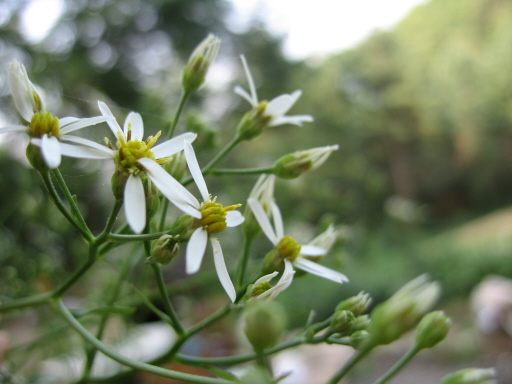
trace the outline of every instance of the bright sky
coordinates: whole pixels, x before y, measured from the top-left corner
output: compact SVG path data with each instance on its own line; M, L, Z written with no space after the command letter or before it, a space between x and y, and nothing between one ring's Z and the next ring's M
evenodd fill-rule
M426 0L270 0L228 0L234 4L236 13L229 19L234 30L243 30L249 21L256 16L265 21L270 30L285 35L285 52L289 57L299 59L311 55L323 55L327 53L337 52L355 45L371 34L375 29L386 29L391 27L400 20L416 5L426 2ZM28 3L23 15L22 21L26 36L29 40L36 41L43 37L59 16L63 5L63 0L33 0Z
M321 55L342 50L353 46L362 41L376 29L388 29L402 19L411 9L428 0L278 0L230 0L235 4L239 17L240 28L252 17L257 14L262 15L269 28L286 36L284 49L288 56L294 58L303 58L309 55Z

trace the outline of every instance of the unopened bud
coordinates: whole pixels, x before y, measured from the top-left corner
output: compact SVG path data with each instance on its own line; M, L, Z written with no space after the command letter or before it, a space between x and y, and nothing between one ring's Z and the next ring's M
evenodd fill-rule
M317 168L325 162L332 152L338 149L338 145L334 145L332 146L321 147L303 151L299 151L283 156L275 162L273 169L273 173L278 177L286 179L292 179L297 177L310 170L313 170Z
M178 242L170 235L162 235L161 237L153 242L151 249L151 255L148 261L163 264L168 264L174 258L179 254L180 247Z
M244 331L247 338L257 353L259 353L275 345L285 330L287 321L285 312L281 306L274 301L255 301L246 306L247 310L245 317Z
M206 75L210 66L217 56L220 44L220 39L213 35L210 35L198 45L191 55L189 60L182 73L182 85L185 93L189 94L197 91L204 83Z
M498 382L494 379L495 377L495 371L493 368L483 369L471 368L467 368L448 375L441 380L440 384L495 384Z
M342 301L337 305L335 311L348 310L352 312L356 317L364 313L367 308L371 302L371 299L368 293L361 292L355 296L353 296Z
M415 336L416 340L416 345L420 348L431 348L443 340L444 340L449 331L451 326L451 319L445 315L443 311L434 311L424 316L417 327Z
M265 110L268 102L264 101L254 107L242 117L237 129L237 136L239 140L250 140L260 135L266 127L271 123L272 117L265 115Z
M353 332L361 330L367 330L371 322L370 316L368 315L361 315L356 317L351 330Z
M329 328L329 333L335 333L339 334L343 336L348 334L351 330L355 321L355 316L351 311L347 310L341 310L335 312L331 320Z
M360 331L355 331L351 336L349 342L352 347L357 350L358 349L363 345L368 338L369 337L369 333L367 331L363 330L358 330Z

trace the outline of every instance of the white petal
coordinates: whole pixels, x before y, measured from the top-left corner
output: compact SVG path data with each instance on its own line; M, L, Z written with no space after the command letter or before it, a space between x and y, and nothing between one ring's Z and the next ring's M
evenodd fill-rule
M179 135L156 146L151 149L156 159L158 159L171 156L184 149L184 140L191 142L193 142L197 136L197 134L188 132L183 134Z
M21 116L25 121L30 122L34 112L33 97L34 99L33 93L35 89L29 79L25 68L20 62L15 61L12 62L8 76L8 84L17 110Z
M68 135L61 137L60 147L62 155L70 157L90 159L113 159L116 152L104 146L84 138Z
M310 260L306 259L302 257L298 257L293 263L295 267L307 272L339 283L348 282L348 278L344 275L338 272L323 266Z
M226 214L226 223L227 227L234 227L239 225L243 223L245 219L242 214L238 211L228 211Z
M288 110L292 107L295 101L291 95L287 94L283 94L275 98L269 102L265 109L265 116L271 116L277 118L285 115Z
M214 262L217 274L222 285L232 302L236 301L236 292L233 284L230 278L225 262L220 244L217 239L212 237L210 240L213 250Z
M46 164L51 169L57 168L60 164L61 160L61 155L60 144L57 138L53 137L48 137L46 134L41 137L41 151Z
M123 134L122 130L108 106L104 103L100 101L98 101L98 106L103 116L107 117L109 119L106 121L114 135L117 139L119 133Z
M188 190L169 174L156 162L148 158L141 158L137 161L145 167L149 178L166 198L184 212L191 216L199 219L201 218L201 214L198 210L200 203Z
M193 178L200 192L203 202L209 201L209 195L207 187L203 176L197 160L196 156L191 143L185 140L184 145L184 151L188 167Z
M127 221L131 229L138 234L142 232L146 225L146 216L145 195L142 180L136 176L130 175L127 180L124 191L124 208Z
M90 126L98 124L107 121L107 117L102 116L98 116L96 117L79 119L76 121L71 123L64 127L61 126L60 133L64 135L65 134ZM59 123L60 125L60 121L59 119Z
M275 230L277 238L280 239L284 236L284 227L281 213L278 206L273 201L272 206L272 215L274 223Z
M74 117L62 117L64 118L59 118L59 124L61 132L62 132L63 127L65 127L81 119Z
M287 124L299 126L302 126L303 121L304 122L313 122L314 120L312 116L308 115L296 115L292 116L283 116L273 119L270 125L271 126L277 126Z
M234 92L246 100L254 107L256 106L253 101L251 97L247 91L241 87L239 86L235 86L234 88Z
M18 125L14 125L12 126L8 126L0 128L0 134L4 133L17 132L27 132L27 127L25 126Z
M289 287L292 283L295 272L292 264L289 260L286 259L284 260L285 266L283 273L279 281L274 287L260 295L264 297L268 295L268 299L270 300L274 299L277 295Z
M251 104L252 106L256 106L258 104L258 100L253 78L247 63L244 55L241 55L240 57L246 74L249 85L250 97L248 100Z
M311 245L302 245L301 247L300 254L306 255L309 256L321 256L327 254L327 250L323 248L317 246Z
M136 140L143 141L144 130L142 118L140 114L135 112L130 112L125 120L124 127L123 131L126 138L128 138L128 132L131 131L130 140Z
M276 271L270 274L265 275L261 277L254 282L254 285L257 285L266 282L270 281L273 278L279 274L280 273Z
M261 228L267 237L272 243L272 244L277 245L278 241L280 240L275 233L267 216L261 205L258 201L253 198L249 198L248 203L253 213Z
M208 236L207 231L203 228L198 228L192 234L187 245L186 252L186 274L193 274L197 272L200 268L205 251L207 243Z

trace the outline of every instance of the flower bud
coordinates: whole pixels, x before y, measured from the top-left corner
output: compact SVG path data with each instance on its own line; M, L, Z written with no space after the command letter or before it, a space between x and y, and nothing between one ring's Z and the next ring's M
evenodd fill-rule
M183 70L182 75L182 85L186 95L197 91L204 83L206 75L210 66L217 56L220 44L220 39L213 35L211 33L207 38L202 41L196 48L191 55L187 64Z
M494 380L495 376L495 371L493 368L483 369L471 368L467 368L448 375L441 380L440 384L495 384L498 383Z
M303 151L299 151L283 156L275 162L273 169L273 173L278 177L286 179L292 179L301 175L307 171L316 169L325 162L332 152L338 149L338 145L321 147Z
M350 331L355 332L361 330L367 330L371 322L370 316L368 315L361 315L356 317L352 327Z
M348 298L340 302L336 307L335 311L346 310L352 311L355 317L360 316L367 308L371 301L369 294L361 291L358 295Z
M260 135L263 131L270 123L273 117L265 115L265 110L268 103L265 100L254 107L242 117L237 129L237 136L239 140L250 140Z
M369 333L365 330L358 330L360 331L355 331L351 336L349 342L352 347L357 350L358 349L363 345L368 338L369 337Z
M443 311L434 311L424 316L416 329L415 340L416 338L416 345L420 348L431 348L443 340L444 340L449 331L451 326L451 319L445 315Z
M396 340L415 326L423 315L433 304L437 299L440 292L440 288L437 282L429 282L424 274L407 284L399 290L390 298L386 301L378 305L373 311L371 315L372 322L369 328L370 336L369 341L375 345L379 345L388 344Z
M274 301L255 301L246 306L247 309L244 320L244 331L247 338L257 353L261 353L266 349L275 345L286 328L287 321L285 312L281 306Z
M351 330L355 321L355 316L351 311L347 310L340 310L335 312L331 320L328 332L331 333L337 333L343 336L348 334Z
M153 241L150 254L152 255L148 258L148 262L154 262L166 265L174 258L179 254L180 247L178 242L171 235L162 235L158 240Z
M248 369L243 375L240 379L239 383L244 384L277 384L278 381L273 379L267 369L257 366L255 366Z

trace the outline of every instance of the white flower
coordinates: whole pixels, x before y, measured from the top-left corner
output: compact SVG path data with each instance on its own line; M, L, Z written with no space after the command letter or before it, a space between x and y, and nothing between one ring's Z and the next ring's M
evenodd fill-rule
M117 170L127 175L127 179L124 189L124 206L126 218L132 230L136 233L141 233L146 224L146 216L145 193L141 177L146 175L161 193L172 203L184 212L196 218L201 218L200 212L191 208L189 202L195 197L182 185L162 168L160 164L164 162L171 156L183 150L184 142L194 141L197 135L193 133L185 133L153 147L160 133L155 136L151 136L143 141L144 131L143 122L139 113L130 112L125 121L123 130L118 124L107 105L102 102L98 102L99 108L103 115L108 118L107 122L113 133L117 138L117 150L98 145L104 152L103 158L110 158L115 160Z
M263 231L268 238L277 249L283 247L297 251L290 254L281 255L284 259L288 258L293 263L294 267L315 275L340 283L347 282L348 278L344 275L340 273L316 263L306 258L306 256L321 256L326 254L327 250L314 245L299 245L293 238L284 235L284 230L282 217L278 206L274 203L272 206L272 216L274 224L273 228L268 217L259 202L252 198L248 198L248 203L251 208Z
M71 157L86 158L101 158L101 149L98 150L99 145L87 139L69 135L71 132L109 120L103 116L80 119L74 117L56 118L51 113L44 111L42 101L34 86L30 80L23 65L15 60L12 64L8 77L8 83L17 109L21 117L29 126L19 125L8 126L0 129L0 133L17 132L26 132L30 137L30 143L40 148L42 156L48 168L53 169L60 165L62 155Z
M290 94L283 94L271 100L266 106L263 114L271 119L267 126L275 126L285 124L300 125L304 122L309 122L313 121L313 117L309 115L305 115L285 116L285 115L296 102L302 93L299 89ZM249 85L250 93L241 87L237 85L234 90L235 92L249 102L253 108L258 107L259 103L253 79L245 58L242 54L241 58Z
M184 151L188 166L192 176L200 192L203 202L202 204L193 196L186 201L190 208L196 212L201 219L197 223L197 227L191 236L187 245L186 254L186 273L191 274L195 273L199 270L205 251L208 237L213 249L214 262L217 274L222 285L229 297L234 302L236 298L236 292L229 275L224 259L221 247L218 239L210 235L223 231L227 227L233 227L241 224L245 220L239 211L233 211L240 206L240 204L224 207L213 199L209 193L192 146L190 142L185 141L184 146Z
M265 275L259 278L253 285L251 289L249 301L255 299L259 300L261 299L272 300L283 291L289 287L292 282L295 272L292 264L289 260L285 259L284 262L285 265L283 273L281 277L275 286L271 286L269 282L278 275L278 272L276 271L270 274Z

